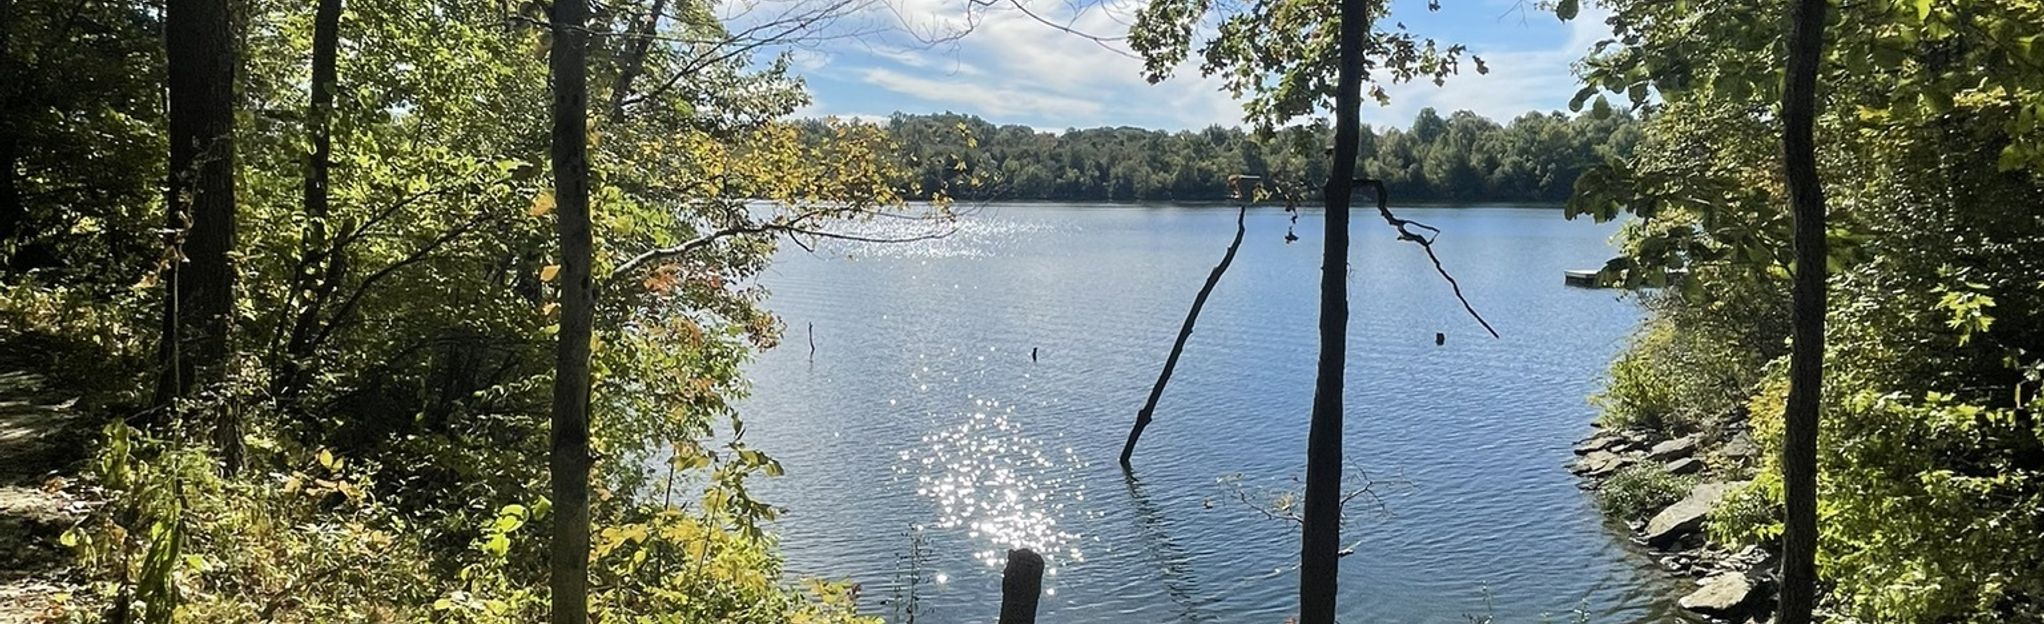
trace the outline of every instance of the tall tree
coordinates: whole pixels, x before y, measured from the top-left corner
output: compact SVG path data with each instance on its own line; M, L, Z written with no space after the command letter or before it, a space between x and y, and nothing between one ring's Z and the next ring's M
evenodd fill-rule
M235 244L236 213L234 160L234 81L237 62L227 0L171 0L165 10L165 37L168 72L169 160L168 226L176 235L173 252L177 257L166 273L168 287L162 348L163 376L158 395L160 401L183 396L200 380L200 366L218 371L227 357L233 305L234 269L229 255Z
M1822 389L1828 268L1825 198L1817 170L1814 140L1817 79L1822 57L1826 0L1796 0L1790 11L1785 85L1782 94L1783 143L1786 180L1793 222L1792 347L1784 424L1782 459L1786 512L1783 536L1782 582L1779 623L1808 624L1815 601L1817 530L1817 449Z
M593 258L589 189L587 85L588 7L585 0L559 0L553 3L551 21L553 44L549 60L553 86L552 166L555 178L556 225L560 247L560 318L553 389L550 473L554 519L550 559L551 621L555 624L584 624L588 618L587 574L590 543L589 485L591 465L590 438L591 346L595 300L591 266Z
M1381 2L1341 0L1337 10L1326 0L1276 0L1238 9L1195 0L1151 0L1130 30L1129 45L1144 57L1149 79L1162 80L1194 49L1194 33L1216 32L1199 46L1204 74L1219 77L1232 91L1248 95L1244 118L1266 129L1330 107L1335 111L1334 156L1321 189L1326 208L1319 328L1320 348L1308 440L1301 548L1299 621L1309 624L1332 624L1336 607L1341 511L1343 387L1347 321L1347 273L1349 213L1359 151L1362 86L1372 66L1384 70L1393 82L1420 78L1441 80L1458 71L1463 46L1439 46L1403 30L1371 30L1372 21L1388 12ZM1379 87L1371 91L1380 101L1388 98ZM1473 58L1479 72L1485 71L1481 58ZM1339 38L1324 36L1338 28Z
M1363 37L1369 16L1366 0L1341 0L1339 62L1336 69L1334 161L1322 195L1326 206L1319 315L1319 355L1306 454L1307 462L1303 502L1300 579L1300 621L1304 624L1333 624L1337 605L1343 461L1343 394L1348 313L1347 284L1350 208L1358 150L1358 132L1361 94Z
M8 112L0 115L0 268L9 264L11 252L7 247L28 221L26 207L22 201L16 179L19 161L13 111L17 105L15 93L21 76L11 53L15 7L14 0L0 0L0 75L12 76L5 86L0 86L0 103L5 105Z
M338 86L337 66L339 25L344 0L318 0L315 10L312 44L310 99L307 115L307 138L311 147L306 159L302 192L305 227L300 258L291 279L289 298L296 303L285 348L283 370L275 383L276 395L292 404L303 387L304 369L314 343L313 339L322 301L337 287L342 266L338 254L342 251L329 243L328 221L331 215L330 179L335 91Z

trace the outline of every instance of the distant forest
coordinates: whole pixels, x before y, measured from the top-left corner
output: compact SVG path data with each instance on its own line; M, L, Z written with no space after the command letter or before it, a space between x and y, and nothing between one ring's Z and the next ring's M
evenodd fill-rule
M1306 198L1315 197L1329 167L1333 128L1322 122L1284 128L1269 136L1222 126L1175 132L1128 127L1071 129L1055 134L1020 125L995 125L978 117L950 113L921 115L897 113L884 124L898 144L901 163L914 177L914 194L925 197L940 191L955 198L1114 201L1167 200L1196 201L1226 199L1228 175L1253 174L1281 181ZM1628 158L1639 136L1638 121L1623 113L1569 115L1529 112L1503 124L1463 110L1444 117L1429 107L1420 111L1409 129L1362 127L1362 174L1385 182L1398 201L1479 201L1564 202L1580 173L1613 157Z

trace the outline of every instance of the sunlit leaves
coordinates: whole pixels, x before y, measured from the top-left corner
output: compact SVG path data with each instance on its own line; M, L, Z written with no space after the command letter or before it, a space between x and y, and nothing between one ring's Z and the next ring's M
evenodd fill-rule
M1243 6L1217 6L1205 0L1155 0L1146 4L1130 29L1129 44L1144 59L1146 76L1152 83L1167 78L1188 55L1198 52L1201 75L1218 78L1229 93L1244 102L1245 120L1260 128L1271 129L1297 118L1311 116L1331 105L1334 89L1338 3L1332 0L1280 0ZM1372 28L1365 36L1365 82L1395 83L1425 80L1439 84L1460 71L1460 61L1467 51L1462 45L1445 45L1407 31L1401 23L1392 28ZM1383 18L1389 10L1385 4L1372 4L1372 21ZM1203 41L1196 41L1195 33L1212 33ZM1370 91L1382 99L1383 91L1375 86ZM1479 61L1479 71L1489 70Z
M537 217L543 216L551 213L556 206L554 194L550 191L545 191L535 195L530 208L526 211L528 216Z

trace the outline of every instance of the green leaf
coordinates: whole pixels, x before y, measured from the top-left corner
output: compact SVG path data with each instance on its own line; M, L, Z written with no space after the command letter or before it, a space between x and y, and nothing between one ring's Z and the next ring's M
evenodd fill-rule
M1575 19L1579 12L1580 4L1579 0L1562 0L1556 4L1556 13L1559 19L1563 21L1567 21Z
M1598 94L1599 89L1594 86L1589 86L1581 89L1573 96L1569 102L1569 109L1573 112L1581 112L1584 104L1592 97Z

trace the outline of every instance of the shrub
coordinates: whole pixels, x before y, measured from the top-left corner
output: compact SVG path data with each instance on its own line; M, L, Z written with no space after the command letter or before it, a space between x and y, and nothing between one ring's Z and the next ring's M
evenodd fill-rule
M1607 515L1626 520L1640 520L1681 499L1697 482L1695 475L1672 475L1656 464L1636 464L1616 471L1598 490L1598 503Z

